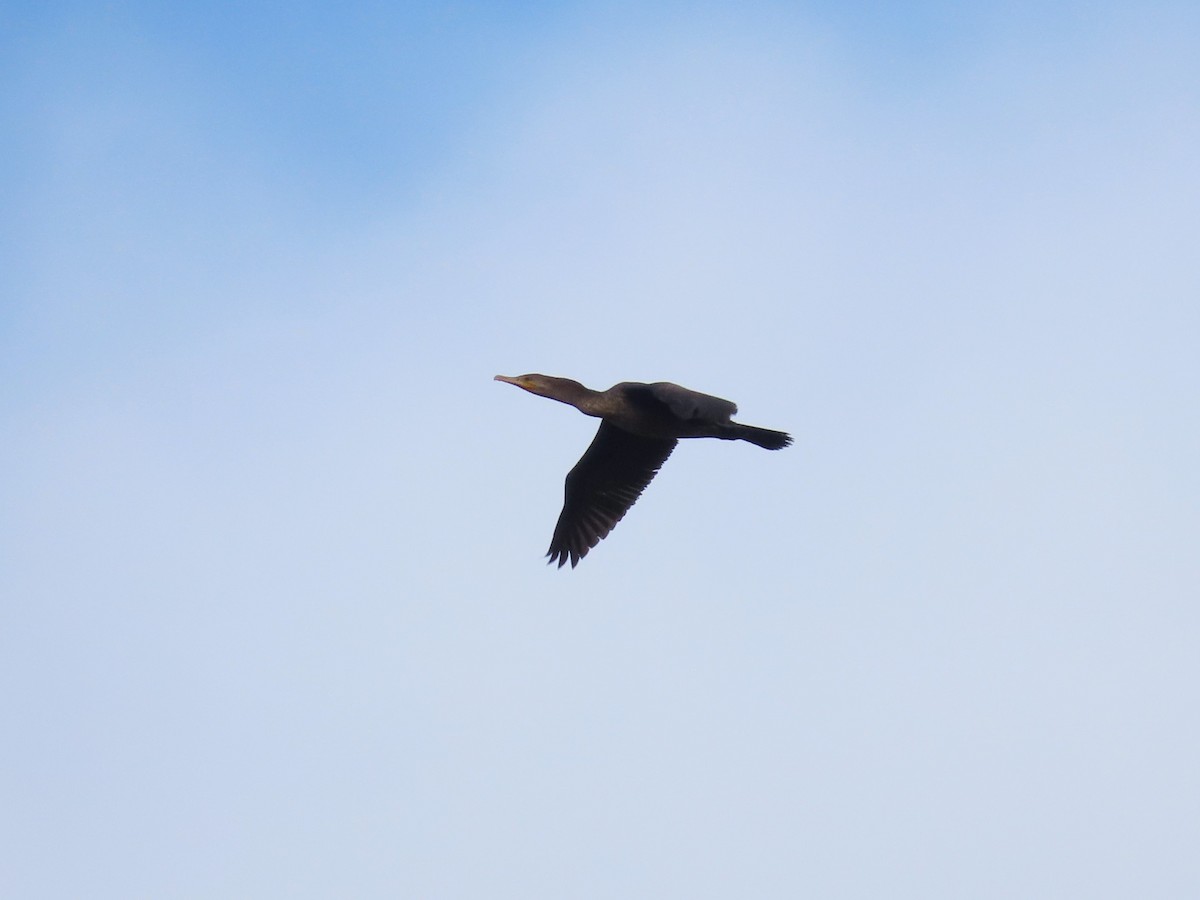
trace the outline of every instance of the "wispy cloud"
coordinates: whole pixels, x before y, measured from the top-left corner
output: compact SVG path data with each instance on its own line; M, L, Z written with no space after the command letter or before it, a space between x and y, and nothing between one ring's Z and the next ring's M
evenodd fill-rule
M890 47L909 63L872 54L884 37L814 8L806 18L767 9L632 21L615 11L574 10L551 20L473 20L447 47L494 32L522 53L487 61L502 87L405 88L415 111L369 75L331 71L357 43L320 52L308 73L333 79L303 122L308 86L248 70L248 51L149 23L104 67L45 64L20 82L31 118L18 205L20 258L4 328L0 517L0 681L19 687L2 701L17 738L3 752L16 884L71 895L103 863L101 894L256 891L286 872L302 895L476 894L498 885L529 896L647 893L871 894L909 883L923 896L960 896L984 881L1016 896L1038 883L1078 884L1092 897L1135 882L1181 896L1191 870L1178 850L1192 757L1197 509L1194 334L1198 192L1194 13L1161 6L1053 24L944 23L932 64L901 34ZM592 382L667 378L738 400L748 420L795 433L786 455L700 442L683 447L613 537L572 574L540 568L566 472L591 437L592 421L493 385L491 375L534 369ZM390 139L430 117L440 137L386 171L376 147L353 175L353 146L312 136L340 98L394 116ZM249 117L273 84L289 109L277 118ZM320 46L322 22L304 19L284 32ZM1128 842L1135 819L1154 837ZM67 846L79 867L54 865Z

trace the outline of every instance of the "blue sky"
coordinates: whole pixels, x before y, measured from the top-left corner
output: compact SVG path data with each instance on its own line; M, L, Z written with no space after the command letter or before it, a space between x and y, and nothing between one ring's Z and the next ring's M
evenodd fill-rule
M1189 4L682 4L212 5L8 3L0 13L0 430L0 708L9 736L0 749L0 883L11 896L828 897L1192 896L1200 888L1198 695L1200 292L1200 22ZM573 572L542 565L566 474L592 437L593 421L490 379L535 370L600 387L622 380L670 380L738 401L743 421L792 432L796 446L778 454L721 442L686 442L622 524Z

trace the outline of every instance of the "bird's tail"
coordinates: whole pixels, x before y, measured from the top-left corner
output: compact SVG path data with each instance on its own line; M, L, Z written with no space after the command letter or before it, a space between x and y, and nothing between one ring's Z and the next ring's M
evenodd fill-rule
M779 450L792 444L792 439L787 433L738 423L730 423L727 439L739 439L748 441L768 450Z

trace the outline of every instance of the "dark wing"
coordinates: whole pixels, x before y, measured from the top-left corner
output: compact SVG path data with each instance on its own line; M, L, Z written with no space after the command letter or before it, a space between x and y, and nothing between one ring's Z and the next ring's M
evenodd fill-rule
M607 536L638 498L676 446L676 440L638 437L603 421L592 443L576 465L566 477L564 506L557 523L548 553L549 561L562 567L569 558L572 568L602 539Z
M677 418L686 421L700 420L717 423L727 422L737 411L736 404L720 398L690 390L669 382L658 382L646 386L655 399L666 405Z

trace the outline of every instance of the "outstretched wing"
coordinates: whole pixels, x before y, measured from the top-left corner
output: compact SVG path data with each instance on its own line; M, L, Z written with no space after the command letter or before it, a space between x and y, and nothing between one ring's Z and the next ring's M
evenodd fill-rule
M731 416L737 413L737 406L732 402L713 396L690 390L669 382L658 382L646 386L651 395L669 408L672 414L684 421L703 421L717 423L727 422Z
M638 498L676 446L676 440L639 437L603 421L592 443L576 465L566 477L564 505L556 526L548 553L549 561L561 567L569 560L573 567L612 530Z

